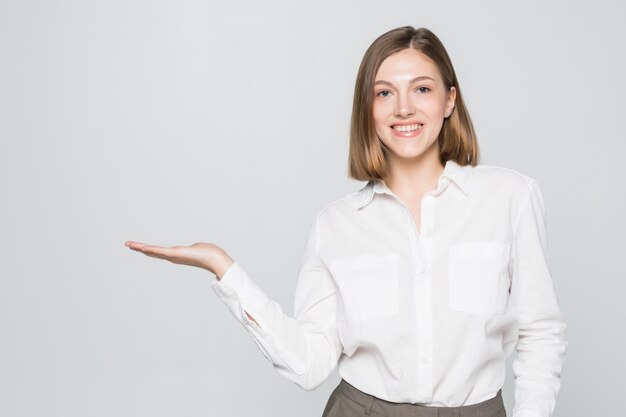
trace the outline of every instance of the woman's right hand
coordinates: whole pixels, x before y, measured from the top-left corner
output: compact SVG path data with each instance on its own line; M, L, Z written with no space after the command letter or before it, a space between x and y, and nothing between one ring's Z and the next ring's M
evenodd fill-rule
M125 245L131 249L145 254L151 257L168 260L173 263L187 265L202 268L214 273L219 280L223 275L234 262L222 248L214 244L202 242L196 243L189 246L178 246L166 247L153 245L132 241L126 241Z

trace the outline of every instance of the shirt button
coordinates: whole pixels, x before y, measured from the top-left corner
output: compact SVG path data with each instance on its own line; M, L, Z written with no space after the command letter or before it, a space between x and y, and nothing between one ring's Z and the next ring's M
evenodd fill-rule
M426 228L425 232L427 236L431 236L432 234L432 229L430 228Z
M423 358L422 360L422 364L427 365L429 362L430 361L426 358Z

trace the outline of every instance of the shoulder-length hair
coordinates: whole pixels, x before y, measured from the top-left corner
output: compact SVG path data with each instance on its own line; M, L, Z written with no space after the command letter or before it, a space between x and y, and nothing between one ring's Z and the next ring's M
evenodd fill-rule
M355 86L350 131L349 162L348 176L354 179L365 181L384 178L388 171L387 152L376 134L373 118L374 83L377 72L383 61L392 54L410 48L418 50L434 61L442 77L448 92L453 85L456 90L455 105L449 117L445 118L438 138L441 162L445 165L446 160L452 160L461 165L477 165L479 157L479 150L476 135L469 114L465 105L452 63L443 44L436 35L426 28L415 28L407 26L389 31L378 38L370 45L365 54L358 70Z

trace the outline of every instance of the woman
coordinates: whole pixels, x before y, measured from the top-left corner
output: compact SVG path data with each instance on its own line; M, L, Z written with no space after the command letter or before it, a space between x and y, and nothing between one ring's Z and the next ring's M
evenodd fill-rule
M288 317L220 247L207 243L167 248L128 241L126 245L149 256L207 269L216 275L212 287L279 372L305 389L314 389L325 381L336 365L342 379L325 406L324 417L349 417L372 413L385 416L506 416L500 390L504 381L507 356L516 348L514 417L549 417L554 409L566 347L564 322L558 306L549 269L542 193L535 180L514 170L478 164L478 145L451 61L439 39L425 28L402 27L383 34L369 47L358 70L351 123L349 176L369 182L363 188L327 205L317 216L308 238L296 288L294 317Z

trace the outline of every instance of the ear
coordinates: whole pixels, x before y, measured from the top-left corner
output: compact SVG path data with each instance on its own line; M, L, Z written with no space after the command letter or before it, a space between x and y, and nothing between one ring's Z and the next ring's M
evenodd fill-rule
M446 118L449 117L453 110L455 105L456 95L456 87L452 86L449 91L447 95L447 97L445 115Z

